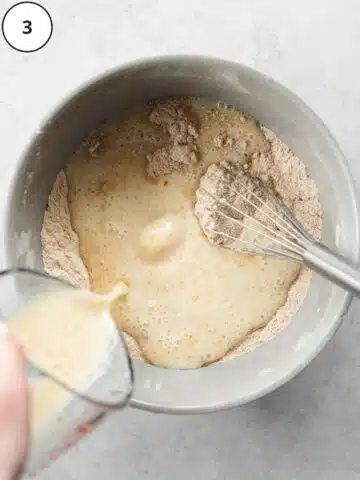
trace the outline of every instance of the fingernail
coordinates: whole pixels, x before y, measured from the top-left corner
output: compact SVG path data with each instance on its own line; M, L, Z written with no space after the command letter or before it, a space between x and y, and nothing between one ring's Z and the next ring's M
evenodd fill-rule
M7 324L1 321L0 322L0 338L4 337L4 338L8 336L8 329Z

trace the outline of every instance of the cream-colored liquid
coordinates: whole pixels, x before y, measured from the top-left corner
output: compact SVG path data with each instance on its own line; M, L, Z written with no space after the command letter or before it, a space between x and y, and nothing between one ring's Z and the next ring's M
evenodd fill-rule
M109 312L111 302L116 298L126 293L128 288L124 285L119 285L113 293L108 295L100 295L82 290L70 289L41 295L33 300L22 310L12 316L8 323L10 332L22 347L27 358L61 383L81 394L86 394L87 389L107 367L117 334ZM56 417L71 399L73 394L49 378L38 378L30 384L31 404L32 411L31 418L32 435L35 439Z
M108 292L119 280L126 279L131 288L125 302L114 306L113 314L120 327L137 341L145 358L153 364L170 368L195 368L217 360L242 341L249 332L266 324L286 300L289 288L299 274L299 267L290 262L237 255L213 246L204 238L194 214L195 193L201 176L209 165L225 157L230 159L234 152L215 149L213 139L224 126L231 135L248 140L248 151L261 151L268 148L264 136L254 120L242 118L239 112L191 100L190 104L201 126L198 141L201 154L201 162L184 173L173 173L155 182L148 180L145 175L146 162L145 155L167 143L168 137L160 128L149 122L149 109L145 107L125 120L105 127L106 148L93 158L84 148L75 154L66 170L69 186L70 209L73 227L79 235L81 256L89 272L93 291Z

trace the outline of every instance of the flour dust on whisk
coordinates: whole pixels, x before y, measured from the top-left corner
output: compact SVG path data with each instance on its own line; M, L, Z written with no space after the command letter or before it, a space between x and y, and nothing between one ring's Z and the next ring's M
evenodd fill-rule
M201 179L199 188L196 194L197 200L195 208L195 213L202 229L210 242L214 244L247 254L272 255L292 259L301 263L305 249L312 239L283 203L270 186L266 186L257 178L251 176L243 166L236 165L228 161L222 161L210 166Z

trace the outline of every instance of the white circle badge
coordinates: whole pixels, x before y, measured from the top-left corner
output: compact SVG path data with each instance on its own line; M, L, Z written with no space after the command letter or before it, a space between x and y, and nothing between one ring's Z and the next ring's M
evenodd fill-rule
M21 52L33 52L39 50L47 44L51 37L53 30L53 23L50 15L44 7L34 2L20 2L9 8L2 20L2 33L7 43L13 48Z

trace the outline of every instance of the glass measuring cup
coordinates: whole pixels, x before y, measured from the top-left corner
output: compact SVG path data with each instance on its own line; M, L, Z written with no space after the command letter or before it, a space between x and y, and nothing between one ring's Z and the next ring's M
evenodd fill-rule
M58 456L91 430L108 411L125 407L130 398L133 386L133 372L131 362L125 343L110 314L111 299L75 288L69 284L43 273L25 269L12 269L0 272L0 320L7 324L10 333L23 348L30 391L30 415L31 433L30 450L25 470L28 475L33 475L54 461ZM46 353L54 326L54 313L50 311L36 310L42 314L37 317L37 326L44 341L36 344L36 351L29 349L24 331L16 324L19 314L39 305L42 298L51 299L65 292L64 301L69 294L81 300L91 298L98 309L92 319L96 327L102 327L97 332L106 332L106 341L103 345L103 351L106 355L106 361L101 357L101 368L87 374L80 380L68 370L66 374L60 372L56 365L45 362ZM56 351L61 355L64 347L72 359L81 358L81 352L85 347L86 336L80 345L70 339L71 329L65 330L66 334L55 340ZM76 322L78 317L64 318L66 325Z

